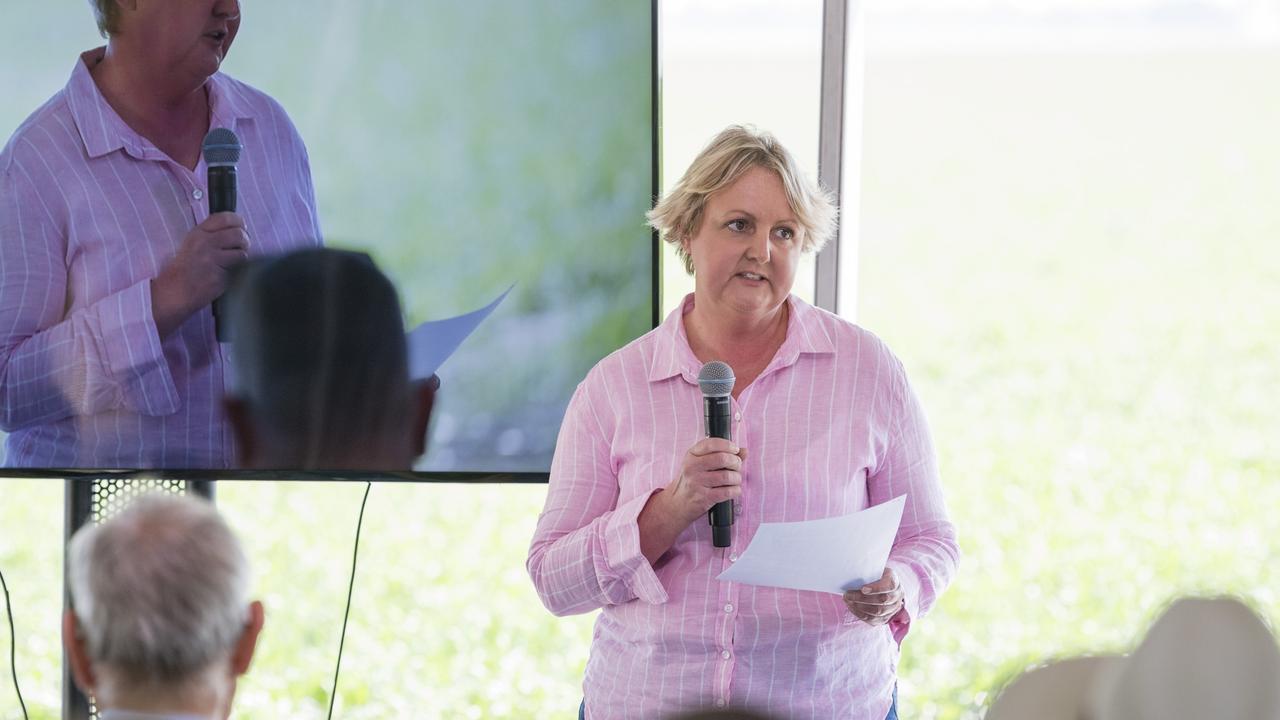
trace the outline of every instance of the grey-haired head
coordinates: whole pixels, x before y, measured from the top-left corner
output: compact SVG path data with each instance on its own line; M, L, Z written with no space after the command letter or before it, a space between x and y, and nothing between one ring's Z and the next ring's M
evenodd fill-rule
M725 397L731 394L736 380L732 369L729 365L721 361L712 361L703 365L699 373L698 382L704 396L713 397Z
M73 536L67 551L67 579L74 610L64 615L63 625L69 663L76 683L104 709L130 708L144 697L153 707L207 709L216 717L227 717L238 677L247 671L263 620L262 604L249 601L249 566L243 549L228 525L208 502L187 496L156 494L140 498L99 525L86 525Z

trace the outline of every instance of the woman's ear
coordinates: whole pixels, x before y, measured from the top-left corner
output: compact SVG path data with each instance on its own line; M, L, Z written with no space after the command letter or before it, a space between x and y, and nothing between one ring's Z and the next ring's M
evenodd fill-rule
M222 400L223 409L237 446L237 455L234 466L242 468L253 468L262 460L259 456L260 447L253 423L253 419L246 402L238 397L228 395Z
M439 376L433 374L429 379L414 383L412 390L413 394L413 422L411 427L412 437L412 451L416 459L425 453L427 444L427 435L436 393L440 384Z
M694 272L691 249L692 233L685 233L680 236L678 241L679 255L685 267L686 273L692 277Z

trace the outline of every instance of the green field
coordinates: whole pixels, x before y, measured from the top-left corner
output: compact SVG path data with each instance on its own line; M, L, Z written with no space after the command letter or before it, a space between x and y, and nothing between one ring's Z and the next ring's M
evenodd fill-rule
M868 63L859 321L880 333L903 358L931 417L964 556L959 578L930 618L905 642L904 718L972 718L1009 674L1044 656L1126 647L1173 595L1189 592L1240 593L1273 620L1280 618L1280 516L1280 407L1280 249L1280 134L1280 55L1207 53L1172 55L949 57Z
M1280 202L1280 54L1218 53L1142 56L1014 56L871 59L867 71L859 321L885 338L903 359L930 415L964 555L958 580L904 644L900 709L907 718L975 718L1009 676L1045 656L1126 648L1171 597L1186 592L1241 593L1273 621L1280 618L1280 403ZM346 718L572 718L591 633L591 618L555 619L540 607L522 566L543 488L377 485L369 501L337 715ZM218 500L250 547L269 616L258 659L236 703L240 718L323 718L338 636L361 485L222 483ZM14 595L19 671L33 718L58 718L61 482L4 481L0 489L0 563ZM0 719L18 718L6 652L0 660Z

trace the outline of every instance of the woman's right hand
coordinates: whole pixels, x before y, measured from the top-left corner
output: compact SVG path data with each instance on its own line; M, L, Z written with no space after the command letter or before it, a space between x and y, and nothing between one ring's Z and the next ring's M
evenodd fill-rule
M663 492L669 495L668 509L687 526L704 515L717 503L740 498L742 491L742 464L745 457L745 449L740 448L728 440L717 438L705 438L692 446L683 458L680 474Z
M694 444L685 454L678 477L663 490L651 496L638 518L641 550L650 563L655 563L672 546L679 535L695 521L704 516L715 503L739 498L742 493L742 466L748 452L728 440L717 438L706 438Z
M152 304L153 314L160 336L165 337L193 313L211 303L226 290L230 269L248 258L249 240L243 219L234 213L218 213L212 215L185 235L176 254L152 281Z

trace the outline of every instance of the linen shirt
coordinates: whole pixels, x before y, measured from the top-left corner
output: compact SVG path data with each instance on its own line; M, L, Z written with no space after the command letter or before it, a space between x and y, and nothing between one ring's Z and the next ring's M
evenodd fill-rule
M98 720L210 720L209 716L203 716L187 714L148 713L126 710L105 709L98 712Z
M105 54L101 47L79 57L67 85L21 125L0 154L0 426L6 433L6 464L15 467L174 468L225 468L234 456L233 439L220 409L230 350L216 341L211 309L202 308L161 341L152 315L150 281L176 253L185 234L208 217L207 170L203 158L193 171L174 161L125 124L103 97L89 71ZM299 134L279 104L262 93L219 72L207 81L212 127L227 127L237 134L244 148L238 168L238 214L245 220L252 255L275 254L321 242L308 157Z
M682 709L745 705L791 718L884 718L892 702L900 644L910 625L927 612L955 574L959 555L953 526L947 519L933 446L925 418L898 360L874 334L791 296L786 338L765 371L732 402L732 440L748 450L730 549L713 549L709 524L696 520L653 566L641 555L637 519L649 498L676 478L686 450L705 436L702 397L696 381L700 366L685 335L683 315L693 308L692 294L658 328L601 361L577 388L564 419L551 469L548 493L526 564L543 603L558 616L600 609L583 684L587 719L654 718ZM836 594L753 586L715 580L739 556L761 523L812 520L848 514L905 494L907 505L888 561L904 589L909 622L873 627L856 619ZM840 547L814 549L835 556Z

